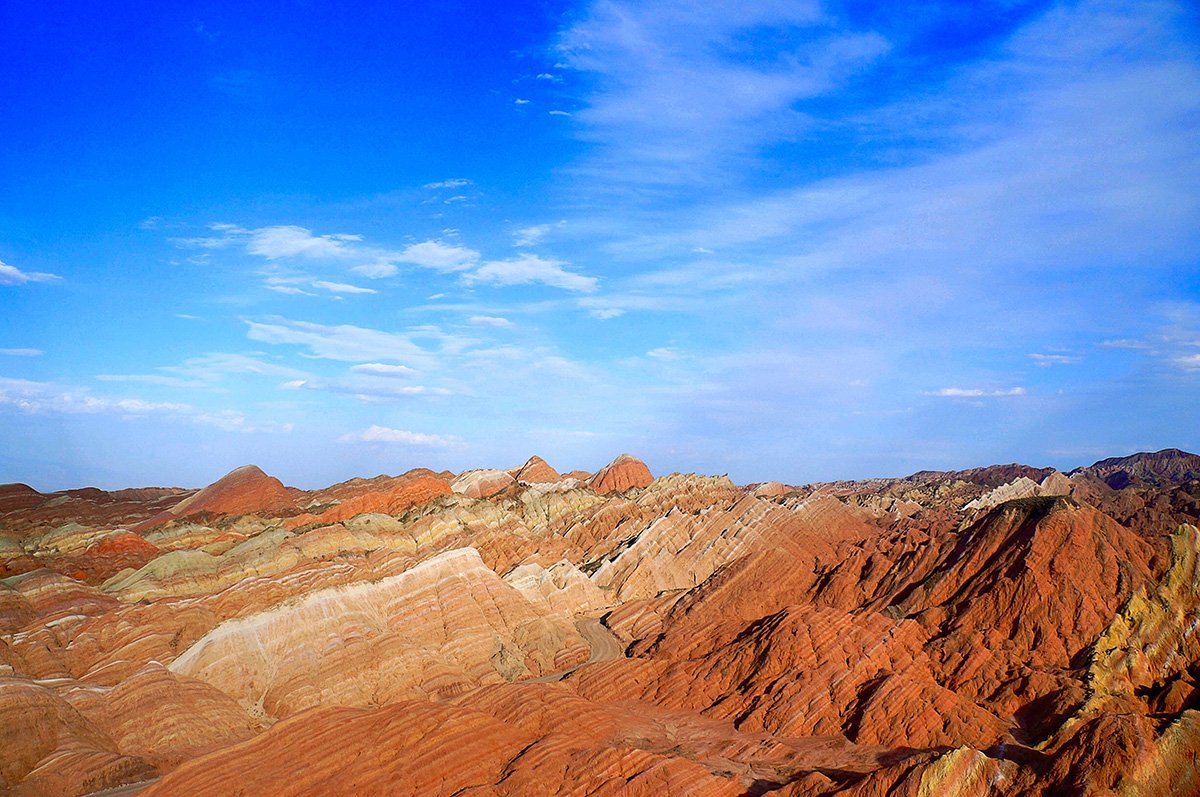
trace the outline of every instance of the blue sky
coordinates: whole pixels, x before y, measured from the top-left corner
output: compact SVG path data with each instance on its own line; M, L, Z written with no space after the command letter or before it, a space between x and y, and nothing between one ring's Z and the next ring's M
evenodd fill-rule
M1135 450L1200 447L1200 18L1189 3L1010 2L899 4L848 2L430 4L293 2L51 5L18 0L0 5L0 478L45 488L207 483L248 461L302 488L411 468L509 467L536 453L558 468L594 470L624 450L642 456L656 474L679 470L797 483L1016 461L1067 468Z

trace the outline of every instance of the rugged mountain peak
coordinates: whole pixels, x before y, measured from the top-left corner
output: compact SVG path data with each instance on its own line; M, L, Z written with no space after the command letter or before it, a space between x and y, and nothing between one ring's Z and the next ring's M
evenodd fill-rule
M246 465L236 469L202 490L172 507L170 512L177 516L185 516L204 511L220 514L247 514L295 509L295 504L291 495L279 480L266 474L255 465Z

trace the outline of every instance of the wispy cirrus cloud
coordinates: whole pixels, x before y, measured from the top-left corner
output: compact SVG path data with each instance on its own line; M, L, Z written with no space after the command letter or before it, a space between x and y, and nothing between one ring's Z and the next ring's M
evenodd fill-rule
M566 270L567 262L526 253L506 260L486 260L476 249L440 240L427 240L397 249L389 249L365 244L361 236L349 234L315 235L308 229L292 225L265 227L252 230L229 224L209 225L217 235L204 238L173 239L178 246L216 248L242 245L248 253L266 258L274 264L289 259L336 261L357 274L376 279L396 275L400 265L412 265L458 276L463 282L508 285L537 283L570 291L591 292L598 286L598 279ZM313 295L302 286L326 290L336 294L375 293L374 289L308 276L273 264L264 274L264 286L273 291L293 295ZM538 227L522 230L525 245L531 245L542 233Z
M26 357L34 357L44 355L44 350L33 348L6 348L0 350L0 355Z
M818 2L777 3L772 0L759 0L716 9L693 8L673 2L628 3L612 2L594 3L580 20L562 33L557 49L562 65L592 77L595 90L580 99L586 106L574 114L582 137L602 145L601 151L579 170L592 179L612 179L622 183L695 184L729 171L730 159L748 155L762 143L796 134L810 125L807 117L792 110L798 100L824 95L888 51L889 43L874 31L850 32L839 29ZM794 30L805 31L797 44Z
M598 287L599 282L598 278L583 275L565 270L566 262L530 254L523 254L517 257L501 261L490 261L484 263L471 272L464 275L463 280L469 283L481 282L502 285L519 285L538 282L570 291L588 293L595 291Z
M1078 356L1059 354L1050 354L1032 353L1028 356L1034 361L1034 364L1040 367L1048 367L1056 365L1061 365L1078 364L1083 362L1083 358Z
M423 186L424 188L434 190L448 188L459 188L473 184L471 180L463 178L453 178L442 181L428 183Z
M30 283L40 283L60 281L61 277L52 273L38 272L26 272L0 261L0 285L20 285Z
M346 443L381 443L417 446L444 447L462 445L462 439L456 436L421 433L396 429L377 425L373 425L362 431L345 434L339 438L339 442Z
M378 292L376 290L343 283L337 283L321 280L317 280L312 282L313 287L329 291L336 294L350 293L351 294L373 294Z
M178 365L161 367L151 374L99 374L94 378L107 382L129 382L190 389L210 389L217 386L230 376L252 376L295 379L309 376L308 372L253 356L243 354L218 352L190 358Z
M513 326L512 322L506 318L491 316L476 315L469 318L468 322L475 325L497 328L508 328Z
M1027 391L1024 387L1017 387L1006 389L994 389L988 390L976 388L969 388L947 387L935 391L925 392L924 395L943 397L962 398L995 397L1020 396L1026 395Z
M432 363L432 353L415 344L408 335L360 327L348 324L332 326L280 318L267 321L246 320L249 339L272 344L291 344L306 347L314 357L353 362L365 362L373 360L387 360L423 364Z
M32 415L91 415L105 413L115 415L128 420L150 417L158 417L176 421L213 426L223 430L247 433L284 433L292 431L293 426L270 420L257 423L250 422L241 411L229 409L214 411L201 410L187 403L149 401L137 398L116 398L93 395L88 389L53 383L0 377L0 408L7 406Z
M412 368L401 365L392 365L376 363L363 363L351 367L350 372L390 378L407 378L417 375L419 372Z
M531 246L543 238L551 229L551 225L535 225L517 230L514 236L514 246L519 247Z

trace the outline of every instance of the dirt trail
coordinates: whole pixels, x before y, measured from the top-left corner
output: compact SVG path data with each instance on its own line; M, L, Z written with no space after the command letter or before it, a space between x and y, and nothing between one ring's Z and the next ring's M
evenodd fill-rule
M150 780L106 789L87 794L85 797L131 797L157 782L158 778Z
M576 628L589 644L592 652L587 661L568 669L525 681L527 683L550 683L560 681L585 664L612 660L624 657L624 649L620 642L602 622L599 618L583 617L575 621Z

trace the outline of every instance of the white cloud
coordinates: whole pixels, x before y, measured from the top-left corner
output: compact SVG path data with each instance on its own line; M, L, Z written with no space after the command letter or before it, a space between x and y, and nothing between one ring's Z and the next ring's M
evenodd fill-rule
M366 363L352 366L350 369L351 372L374 376L394 378L399 377L410 377L420 373L414 369L401 365L391 365L376 363Z
M549 111L549 115L554 115L568 117L572 116L572 114L568 112L559 110L553 110Z
M527 99L518 99L514 100L515 105L520 105L529 104L531 101Z
M310 230L295 225L282 225L261 228L252 232L247 247L248 252L270 259L285 257L329 258L340 258L353 254L347 247L347 242L360 241L360 236L346 235L336 235L314 236Z
M591 292L597 289L598 279L566 271L562 268L566 263L529 254L523 254L517 257L501 261L486 262L473 272L463 276L466 282L487 282L503 285L527 284L536 282L577 292Z
M514 236L514 246L520 247L532 245L538 241L548 233L551 229L550 225L537 225L517 230Z
M211 353L188 359L178 366L166 366L156 369L163 373L147 374L99 374L95 378L101 381L151 384L188 389L213 388L230 375L264 376L289 378L308 377L304 371L259 359L248 355L231 353Z
M453 178L438 182L425 183L424 188L434 190L444 188L456 188L473 184L471 180L460 178Z
M210 413L201 413L193 418L194 423L214 426L224 431L247 433L290 433L294 428L293 424L270 421L256 425L247 423L246 419L242 413L232 410Z
M39 272L25 272L13 266L0 262L0 285L18 285L33 282L50 282L63 279L55 274Z
M249 339L275 344L293 344L306 346L315 357L354 362L385 360L431 363L431 355L404 335L349 325L330 326L284 319L278 319L271 323L259 322L247 320Z
M1083 361L1081 357L1064 355L1048 355L1036 353L1028 355L1034 360L1035 364L1041 367L1048 367L1054 365L1077 364Z
M598 307L590 310L589 314L594 317L601 320L607 320L618 317L625 314L626 310L614 307Z
M583 99L588 105L575 116L584 126L584 137L602 143L590 165L591 174L626 183L682 183L703 180L726 165L729 157L746 155L761 142L796 135L809 119L794 109L797 101L826 94L888 50L888 43L876 33L846 33L821 11L818 1L783 3L772 0L751 0L715 8L671 2L596 2L590 12L562 34L559 47L563 61L572 68L593 73L604 90ZM774 43L796 28L803 43L782 49Z
M507 328L513 326L512 322L505 318L501 317L497 317L476 315L472 316L468 319L470 323L481 326L486 326L498 328Z
M1194 354L1177 357L1175 361L1178 365L1186 370L1193 371L1200 371L1200 354Z
M290 432L293 425L270 421L263 424L249 424L240 412L232 410L209 412L200 411L188 404L172 402L154 402L133 398L110 398L93 396L86 389L70 387L49 383L0 377L0 406L8 405L28 414L62 414L69 415L111 413L129 419L156 416L179 421L215 426L226 431L252 432Z
M325 281L315 281L311 284L317 288L323 289L335 293L368 294L373 294L378 292L373 289L360 287L342 283L337 283Z
M661 347L649 351L645 354L649 357L665 361L676 360L681 356L676 349L669 347Z
M181 377L162 374L98 374L94 377L99 381L110 382L120 382L149 384L189 389L206 388L211 386L209 382L197 379L186 379Z
M39 349L31 348L6 348L0 350L0 355L14 356L31 357L43 355L44 351Z
M352 267L351 271L373 279L391 276L397 273L398 269L395 265L384 258L376 262L364 264Z
M461 439L455 436L420 433L390 428L376 425L372 425L364 431L344 435L339 438L339 442L348 443L360 442L375 443L391 443L407 445L438 447L444 447L455 446L461 444Z
M287 295L299 295L314 296L315 294L296 287L295 286L274 284L266 284L263 286L269 290Z
M537 79L549 81L554 82L561 82L561 77L548 73L537 74Z
M1143 350L1151 348L1150 344L1140 340L1130 339L1115 339L1111 340L1106 340L1097 345L1106 348L1132 350Z
M396 258L401 261L444 272L461 271L472 267L480 259L480 253L465 247L451 245L431 240L406 247Z
M976 389L966 389L954 387L949 387L930 392L926 392L925 395L944 397L987 397L1020 396L1026 394L1026 389L1022 387L1017 387L1009 389L990 390Z

